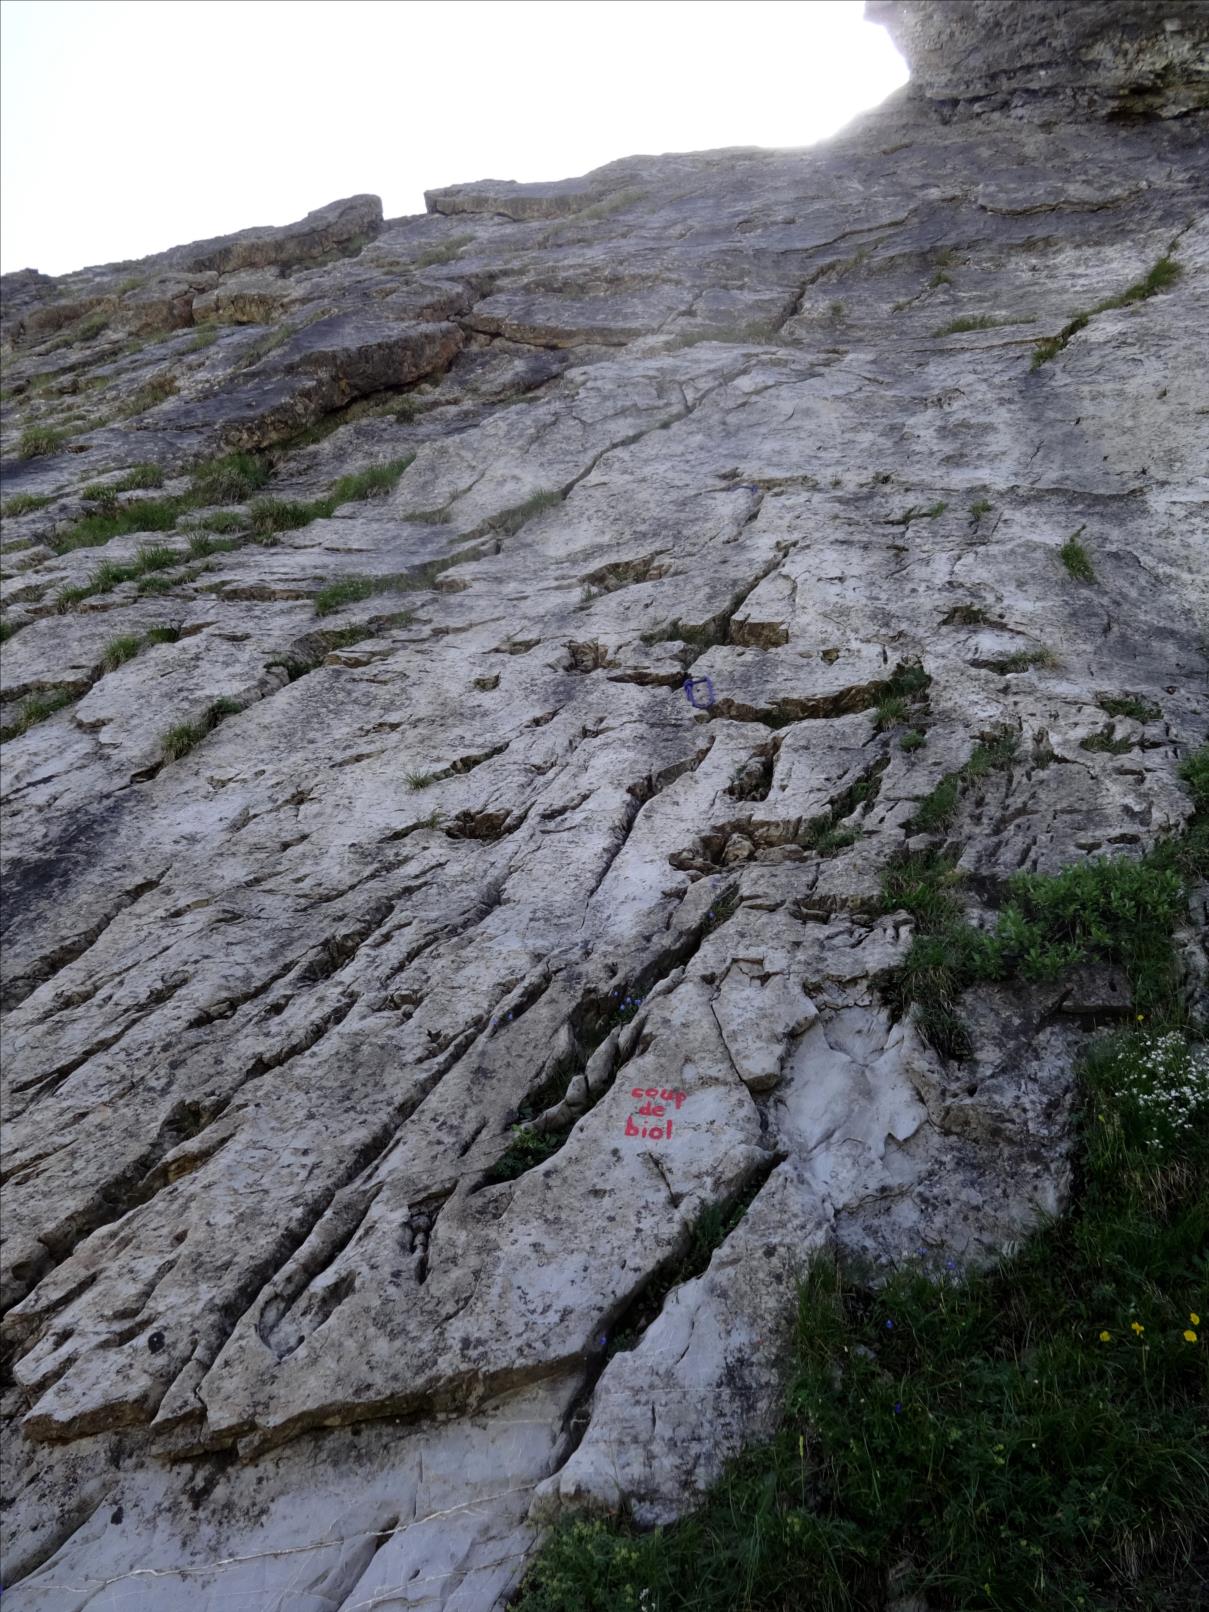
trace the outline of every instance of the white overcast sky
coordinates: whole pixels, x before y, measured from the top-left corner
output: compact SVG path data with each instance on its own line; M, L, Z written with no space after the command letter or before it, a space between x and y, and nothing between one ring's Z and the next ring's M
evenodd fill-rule
M57 273L132 257L253 225L286 223L338 197L367 191L381 196L388 217L424 211L423 189L484 178L539 180L573 176L623 156L743 145L800 146L820 139L906 81L906 70L883 29L864 22L859 0L332 0L3 0L0 267Z

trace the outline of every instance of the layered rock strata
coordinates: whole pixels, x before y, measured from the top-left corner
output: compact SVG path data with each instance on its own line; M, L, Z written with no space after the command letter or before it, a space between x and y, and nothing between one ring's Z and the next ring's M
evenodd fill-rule
M774 1419L798 1275L814 1249L964 1262L988 1259L1066 1199L1073 1063L1088 1031L1127 1006L1110 976L969 993L970 1058L946 1060L886 997L913 926L881 899L883 872L905 850L948 848L981 923L1011 874L1145 852L1189 817L1177 766L1206 737L1206 192L1203 7L879 5L914 60L914 84L822 147L628 159L566 184L480 183L431 193L426 216L385 221L372 197L334 204L302 221L61 278L7 277L4 490L5 1105L6 1603L23 1612L141 1607L486 1610L503 1604L548 1520L580 1506L671 1519ZM964 789L943 833L921 834L917 807L982 744L1007 742L1012 760ZM727 1229L702 1270L684 1256L708 1216ZM1059 552L1076 535L1094 580L1070 575Z

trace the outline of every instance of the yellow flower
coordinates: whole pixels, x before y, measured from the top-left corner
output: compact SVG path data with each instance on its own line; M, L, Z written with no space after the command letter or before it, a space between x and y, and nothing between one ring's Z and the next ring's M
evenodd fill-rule
M1135 1321L1131 1325L1131 1330L1133 1330L1136 1335L1141 1336L1145 1329L1144 1326Z
M1183 1336L1185 1340L1191 1343L1196 1343L1198 1335L1193 1329L1188 1329L1184 1331Z
M1145 1015L1140 1013L1136 1015L1137 1022L1144 1022Z
M1194 1327L1200 1324L1200 1316L1194 1312L1189 1315L1189 1318L1191 1323Z
M1106 1344L1111 1338L1110 1332L1106 1330L1102 1330L1099 1335L1099 1341Z

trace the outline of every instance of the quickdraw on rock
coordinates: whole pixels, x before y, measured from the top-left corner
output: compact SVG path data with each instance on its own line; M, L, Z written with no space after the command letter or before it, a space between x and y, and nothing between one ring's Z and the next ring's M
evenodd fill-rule
M686 697L691 705L698 709L709 709L715 702L714 693L711 680L707 675L699 678L686 678L683 687ZM705 692L704 701L699 701L694 691L700 692L703 688Z

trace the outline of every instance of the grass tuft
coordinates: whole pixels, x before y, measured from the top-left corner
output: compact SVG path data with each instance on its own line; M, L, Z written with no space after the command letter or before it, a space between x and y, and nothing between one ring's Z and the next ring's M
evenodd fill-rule
M51 495L23 494L18 494L3 505L2 513L5 518L14 518L37 510L53 502Z
M180 759L196 746L227 716L237 713L244 708L238 701L222 696L210 705L199 719L175 725L165 733L161 742L165 762Z
M153 377L137 389L117 410L117 418L128 418L145 412L161 404L178 391L178 383L174 375L164 372Z
M191 486L192 500L196 505L239 503L246 502L269 481L269 469L261 458L249 452L237 452L207 462L194 469Z
M60 450L70 438L70 433L49 427L29 427L23 431L19 440L18 452L19 458L26 459L52 455Z
M378 591L378 585L373 579L352 577L326 585L314 597L315 614L319 616L327 615L348 604L361 601L374 595Z
M109 673L136 657L144 642L139 634L123 634L115 637L106 645L101 658L102 671Z
M253 500L249 510L251 532L259 536L267 536L278 532L302 528L317 518L319 511L310 502L290 501L269 497Z
M1099 708L1111 717L1127 717L1143 723L1155 721L1161 716L1161 708L1156 704L1133 695L1113 696L1100 696L1097 701Z
M1173 285L1182 273L1182 266L1168 254L1158 260L1141 280L1116 296L1104 300L1088 310L1075 315L1056 336L1042 339L1034 345L1031 369L1035 371L1060 354L1074 336L1086 327L1092 317L1100 313L1128 306L1151 297Z
M945 501L939 501L928 507L914 505L909 507L898 516L887 519L883 524L907 527L915 520L936 518L943 514L947 507Z
M13 721L0 728L0 742L6 742L27 732L29 728L44 720L72 702L75 697L72 691L64 688L36 691L26 696L20 703Z
M1059 556L1069 575L1077 581L1092 582L1096 580L1095 573L1088 550L1079 539L1085 527L1081 527L1067 538L1059 550Z
M502 512L490 523L494 528L508 535L514 535L531 519L548 509L560 504L563 500L563 494L556 490L540 490L520 504Z

